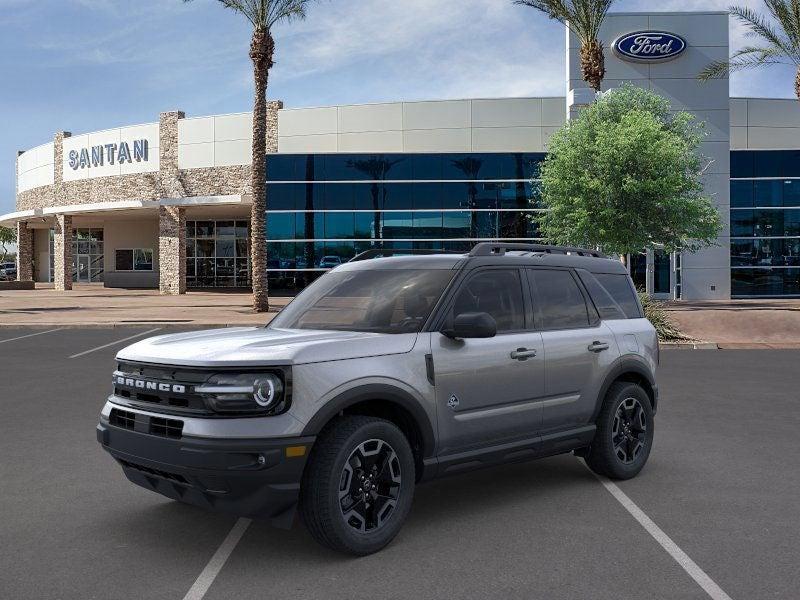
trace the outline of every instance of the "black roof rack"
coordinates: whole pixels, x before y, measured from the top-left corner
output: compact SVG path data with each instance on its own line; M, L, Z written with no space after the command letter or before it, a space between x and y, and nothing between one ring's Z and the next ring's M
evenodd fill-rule
M450 250L438 249L401 249L379 248L375 248L361 252L352 258L347 262L356 262L375 258L386 257L396 255L425 255L448 254L464 254L464 252L459 252Z
M503 255L508 251L524 251L536 253L541 253L571 255L596 258L606 258L608 257L599 251L582 248L565 246L521 243L483 242L475 245L469 253L471 257L480 256Z

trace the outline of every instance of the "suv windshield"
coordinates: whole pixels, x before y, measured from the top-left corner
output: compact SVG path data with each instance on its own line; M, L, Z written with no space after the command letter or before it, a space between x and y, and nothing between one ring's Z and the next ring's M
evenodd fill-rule
M453 270L418 270L392 269L383 270L332 271L320 277L277 315L270 324L271 328L358 331L396 334L419 332L441 294L454 275Z

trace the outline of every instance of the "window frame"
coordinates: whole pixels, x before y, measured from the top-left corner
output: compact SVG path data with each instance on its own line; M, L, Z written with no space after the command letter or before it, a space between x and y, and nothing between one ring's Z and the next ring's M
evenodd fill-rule
M114 272L131 273L136 272L147 273L151 273L155 271L155 253L153 248L149 248L139 247L135 248L131 247L126 247L122 248L114 248ZM152 258L151 263L151 269L136 269L135 254L137 250L145 252L150 252ZM117 263L117 253L120 251L131 251L131 269L119 269Z
M535 325L535 331L543 332L548 331L563 331L574 330L595 329L600 327L602 320L588 292L573 269L568 267L528 266L524 268L525 272L525 276L528 282ZM564 271L568 273L575 283L584 301L587 313L588 324L583 327L543 327L544 318L541 312L540 292L532 275L532 271Z
M442 296L442 301L439 306L435 306L430 321L430 326L423 327L421 331L440 332L445 325L446 318L453 306L458 295L464 286L476 275L493 270L516 271L519 279L523 303L523 328L514 330L498 331L495 337L506 335L517 335L521 333L531 333L534 325L530 292L525 287L525 275L522 268L516 265L488 265L466 269L453 280Z

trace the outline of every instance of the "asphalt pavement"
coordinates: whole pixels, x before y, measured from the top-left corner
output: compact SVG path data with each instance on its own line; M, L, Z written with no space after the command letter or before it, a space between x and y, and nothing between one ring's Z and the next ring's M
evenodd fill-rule
M337 555L317 545L298 522L291 531L275 530L265 523L252 522L217 573L215 569L203 598L446 599L553 599L726 598L704 589L654 535L575 457L563 456L480 471L419 485L409 521L391 546L376 555L358 559ZM0 339L0 598L156 598L182 599L202 576L237 520L174 502L131 484L96 441L94 427L109 386L116 350L137 339L169 330L156 325L135 328L42 330L2 328ZM800 560L800 472L796 465L800 447L800 350L673 350L663 352L659 378L661 393L654 448L647 466L637 479L617 483L618 489L726 596L734 599L799 598L797 565Z

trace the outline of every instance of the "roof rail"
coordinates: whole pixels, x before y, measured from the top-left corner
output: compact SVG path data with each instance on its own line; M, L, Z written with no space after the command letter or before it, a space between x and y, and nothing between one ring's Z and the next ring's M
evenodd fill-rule
M538 253L573 255L596 258L607 258L607 256L598 251L583 248L564 246L524 243L483 242L475 245L468 255L473 257L478 256L503 255L508 251L524 251Z
M379 248L373 248L360 253L351 258L348 262L356 262L376 258L393 256L394 255L424 255L447 254L464 254L464 252L459 252L450 250L438 249L401 249Z

